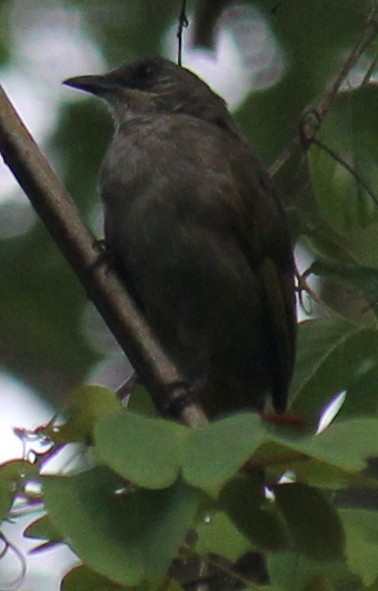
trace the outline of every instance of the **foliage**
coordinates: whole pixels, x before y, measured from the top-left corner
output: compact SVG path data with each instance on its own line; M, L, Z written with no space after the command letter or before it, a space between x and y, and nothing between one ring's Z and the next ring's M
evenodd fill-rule
M175 584L167 577L167 569L174 559L186 560L202 556L217 571L219 555L231 562L243 554L254 551L269 555L269 569L274 587L285 589L289 584L290 562L300 564L300 589L307 589L315 577L332 589L342 589L353 580L353 589L369 588L378 578L376 559L378 516L375 508L345 507L337 502L338 491L353 485L377 493L378 482L366 473L367 458L378 455L378 418L365 414L363 406L344 418L340 416L320 435L310 423L264 421L253 413L240 413L215 422L197 431L167 420L127 411L116 402L116 397L108 389L88 386L73 393L63 425L49 424L42 433L55 445L76 441L91 442L84 467L63 475L43 475L25 462L4 465L0 470L2 516L6 515L14 497L28 497L28 482L39 481L47 514L43 515L26 530L26 536L43 539L40 551L65 540L87 567L67 574L62 589L81 589L79 581L90 579L93 589L140 587ZM313 366L309 364L296 382L298 393L313 376ZM318 348L315 322L313 342L307 344L315 356ZM230 582L238 575L228 568L224 574ZM312 393L321 408L323 400L315 388ZM292 478L282 479L289 469Z
M378 155L377 84L364 78L376 56L377 46L371 42L359 61L360 83L337 94L315 137L315 142L294 153L275 175L288 212L294 238L309 250L314 261L300 285L313 296L320 310L319 317L300 324L297 362L287 417L264 420L251 413L240 413L195 431L153 415L147 393L139 388L128 410L123 409L112 391L98 387L76 387L99 355L81 335L81 316L86 297L39 223L25 235L2 241L0 252L0 282L8 288L0 291L1 364L51 399L72 388L64 415L37 431L51 447L34 462L16 461L0 466L0 519L7 520L19 502L33 506L43 500L45 511L24 533L39 542L35 551L44 552L56 544L67 543L84 563L64 576L62 591L112 591L129 588L175 591L199 573L198 562L205 562L210 587L310 591L378 590L378 533L377 472L371 469L378 454L378 341L377 318L378 284L378 207L377 203ZM327 3L311 0L281 2L274 12L271 0L254 2L260 8L283 48L288 68L280 83L263 91L251 92L235 115L241 127L269 166L303 125L303 111L315 108L327 82L338 71L367 26L365 18L373 3L357 0ZM48 148L63 160L62 173L86 216L90 215L98 167L110 129L98 110L94 126L93 105L85 102L66 105ZM76 2L111 62L158 52L162 33L177 16L178 2L108 2L118 18L97 20L95 3ZM47 475L43 469L56 452L74 442L86 449L76 470L59 475ZM346 400L337 416L324 432L317 433L319 420L329 402L340 392L346 392ZM268 575L259 576L240 567L241 556L261 555ZM12 56L5 40L0 42L0 63L8 63ZM317 291L308 288L310 274L319 278Z

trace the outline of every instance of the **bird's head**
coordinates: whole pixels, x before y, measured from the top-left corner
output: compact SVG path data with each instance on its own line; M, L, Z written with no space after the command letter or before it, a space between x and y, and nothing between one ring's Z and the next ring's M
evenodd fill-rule
M71 78L64 81L65 85L85 91L104 99L109 106L117 122L121 123L137 116L150 115L163 112L168 113L182 113L209 121L218 120L231 127L232 119L226 107L224 100L213 92L208 85L191 72L162 57L155 57L129 64L125 64L114 70L102 75L88 75Z

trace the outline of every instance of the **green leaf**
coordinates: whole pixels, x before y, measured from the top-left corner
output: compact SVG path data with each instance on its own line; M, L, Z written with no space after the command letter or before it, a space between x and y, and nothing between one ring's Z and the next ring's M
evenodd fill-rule
M41 539L46 540L50 542L55 543L62 541L62 536L52 522L48 515L44 515L33 522L28 526L24 532L24 536L28 538L35 539ZM41 547L45 547L45 543L44 545Z
M366 585L373 584L378 577L378 512L374 511L359 509L343 509L339 511L347 535L346 542L346 553L349 566L351 570L360 576Z
M361 418L334 422L322 433L308 437L291 434L277 429L267 437L265 441L249 461L248 465L250 469L263 469L269 474L272 480L277 479L288 470L294 472L296 481L311 485L335 489L347 486L354 486L364 487L372 491L377 490L377 480L360 472L367 466L368 458L378 456L378 418Z
M294 472L296 481L315 486L335 489L353 485L375 489L377 485L375 480L355 471L365 464L364 460L354 458L352 462L347 458L342 457L339 448L335 448L335 455L332 449L328 449L328 442L318 448L318 443L312 438L295 438L281 437L277 434L274 439L263 444L249 462L249 467L264 469L271 477L272 481L279 479L286 471Z
M318 138L329 148L346 161L374 192L378 184L378 121L376 115L376 106L378 99L378 88L372 85L363 87L352 91L340 93L336 96L332 110L324 119ZM347 236L357 227L364 227L378 220L378 206L355 177L333 158L319 147L313 145L309 152L309 160L312 183L318 202L320 211L335 229Z
M216 489L233 476L250 457L261 443L265 434L264 428L258 415L254 413L240 413L212 423L203 428L191 431L185 443L183 465L183 475L185 480L193 486L210 491Z
M341 468L351 471L358 471L363 469L366 465L367 458L377 456L378 454L378 418L360 418L336 422L331 425L323 432L305 442L302 449L307 451L309 455L328 462Z
M11 492L7 483L2 480L0 471L0 524L4 519L8 513L12 504L12 496Z
M355 264L344 264L321 261L317 261L310 266L309 272L320 277L330 279L348 288L351 288L363 295L372 306L378 305L378 269Z
M24 460L12 460L0 465L0 523L7 515L12 505L16 493L21 482L28 477L32 478L37 476L37 468Z
M128 412L129 411L149 416L157 416L157 412L152 400L151 396L145 387L138 384L133 390L131 394L130 399L127 405Z
M38 467L34 464L32 464L25 460L10 460L0 465L0 472L1 478L4 482L8 482L11 487L23 480L33 479L38 477Z
M101 386L88 385L84 385L73 390L69 396L66 411L67 419L65 423L57 429L52 430L51 436L54 441L64 443L76 441L86 441L92 436L92 432L98 420L110 413L119 409L121 405L114 391Z
M125 589L125 585L119 585L113 582L84 566L79 566L66 574L62 582L61 591L120 591Z
M300 555L296 552L280 552L270 556L268 560L269 571L272 585L277 587L283 591L306 591L306 585L309 585L309 589L313 589L314 581L320 581L319 591L323 589L330 589L333 591L356 591L361 589L359 579L348 570L345 559L327 562L318 562ZM318 591L318 587L314 589Z
M285 518L290 531L295 549L300 553L311 559L321 561L330 561L334 559L343 557L345 545L345 536L340 519L336 510L317 489L308 486L300 483L282 484L274 487L276 501Z
M366 591L378 591L378 577L371 586L370 584L367 588L366 586Z
M84 566L80 566L67 573L62 582L61 591L121 591L126 589L130 589L130 587L115 583ZM137 587L133 587L132 591L182 591L182 587L177 582L172 579L163 578L150 582L146 582Z
M97 425L94 432L96 445L96 451L100 460L116 472L133 483L146 488L156 489L168 487L177 479L182 462L182 441L189 433L189 429L170 421L138 415L123 409L117 413L104 417Z
M288 547L289 541L285 524L278 513L274 504L265 497L259 475L255 478L250 475L238 475L227 483L220 493L220 504L242 534L248 538L252 544L253 549L267 551L277 551Z
M314 206L312 199L310 203L301 208L302 215L304 216L302 234L314 254L324 260L332 262L337 262L345 264L353 264L355 261L355 255L353 251L353 246L346 237L335 231L325 219L321 216L317 210L313 211Z
M356 484L371 488L377 486L376 480L359 473L367 464L367 459L378 455L378 418L360 418L335 422L320 434L309 437L294 437L284 433L280 434L277 431L269 436L270 441L266 442L251 459L250 466L271 467L275 465L277 473L290 469L295 471L297 477L302 478L313 484L325 484L329 486L338 487L348 484Z
M142 487L151 488L163 488L172 484L182 468L184 479L192 486L213 492L237 471L253 453L261 442L265 432L258 416L253 413L240 413L215 422L196 430L192 430L167 420L146 417L122 410L116 414L110 415L99 421L95 429L96 451L100 460L123 477Z
M211 553L227 557L230 561L235 561L243 554L251 550L251 543L233 523L225 513L218 511L214 513L210 511L204 520L202 520L196 528L198 539L194 549L196 553L201 555Z
M320 574L315 574L308 579L302 589L302 591L334 591L335 588L325 576Z
M163 575L177 552L196 513L199 501L199 493L184 483L179 481L169 488L157 491L143 490L131 491L119 477L102 466L71 477L44 477L45 504L53 523L67 542L88 567L118 583L131 586L139 585L144 579L152 579Z
M338 421L359 416L374 416L377 414L378 402L377 390L378 376L378 365L370 366L369 359L365 368L361 368L355 379L348 388L345 400L337 416Z
M316 427L324 407L330 399L343 390L347 390L350 384L354 383L356 379L367 366L372 367L378 363L378 331L361 327L343 320L335 319L322 319L304 322L299 326L297 363L292 388L292 400L291 409L294 414L298 414Z

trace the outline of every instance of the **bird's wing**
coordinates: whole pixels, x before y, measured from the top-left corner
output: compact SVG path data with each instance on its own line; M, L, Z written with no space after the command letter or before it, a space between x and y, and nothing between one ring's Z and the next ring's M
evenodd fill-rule
M294 365L295 341L295 331L293 326L296 321L295 317L294 304L291 300L293 285L285 280L280 274L274 261L271 257L266 257L258 269L258 273L266 299L267 306L269 311L269 320L277 351L277 367L273 377L273 390L272 394L275 409L279 412L283 412L286 407L288 391L292 376Z
M288 392L294 368L296 341L296 308L294 282L294 261L285 214L272 182L260 163L248 146L241 141L244 145L243 157L234 161L234 175L238 185L234 196L238 203L234 203L232 217L237 227L234 232L253 271L259 278L267 312L272 338L276 351L271 357L277 362L272 369L273 377L273 403L277 412L284 412L286 405Z

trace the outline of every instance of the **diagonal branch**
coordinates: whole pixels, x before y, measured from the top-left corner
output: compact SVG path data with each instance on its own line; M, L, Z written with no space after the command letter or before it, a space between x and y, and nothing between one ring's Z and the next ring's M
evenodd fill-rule
M377 15L378 11L377 2L374 0L370 14L367 19L366 27L362 32L357 40L355 45L351 50L336 76L329 81L318 103L313 110L317 112L317 118L312 121L311 129L307 129L307 135L313 137L318 130L323 119L332 108L333 104L342 84L347 77L352 68L356 65L358 61L375 39L378 31ZM271 166L269 170L270 175L273 177L301 145L300 133L289 142L289 143Z
M195 403L180 404L188 398L183 378L157 341L115 272L106 266L103 256L97 251L95 238L81 220L76 205L52 169L18 116L0 85L0 150L6 163L10 168L38 214L84 287L85 290L135 368L142 377L151 392L156 406L160 412L171 414L175 409L181 421L192 427L198 427L206 422L206 418L201 408Z

